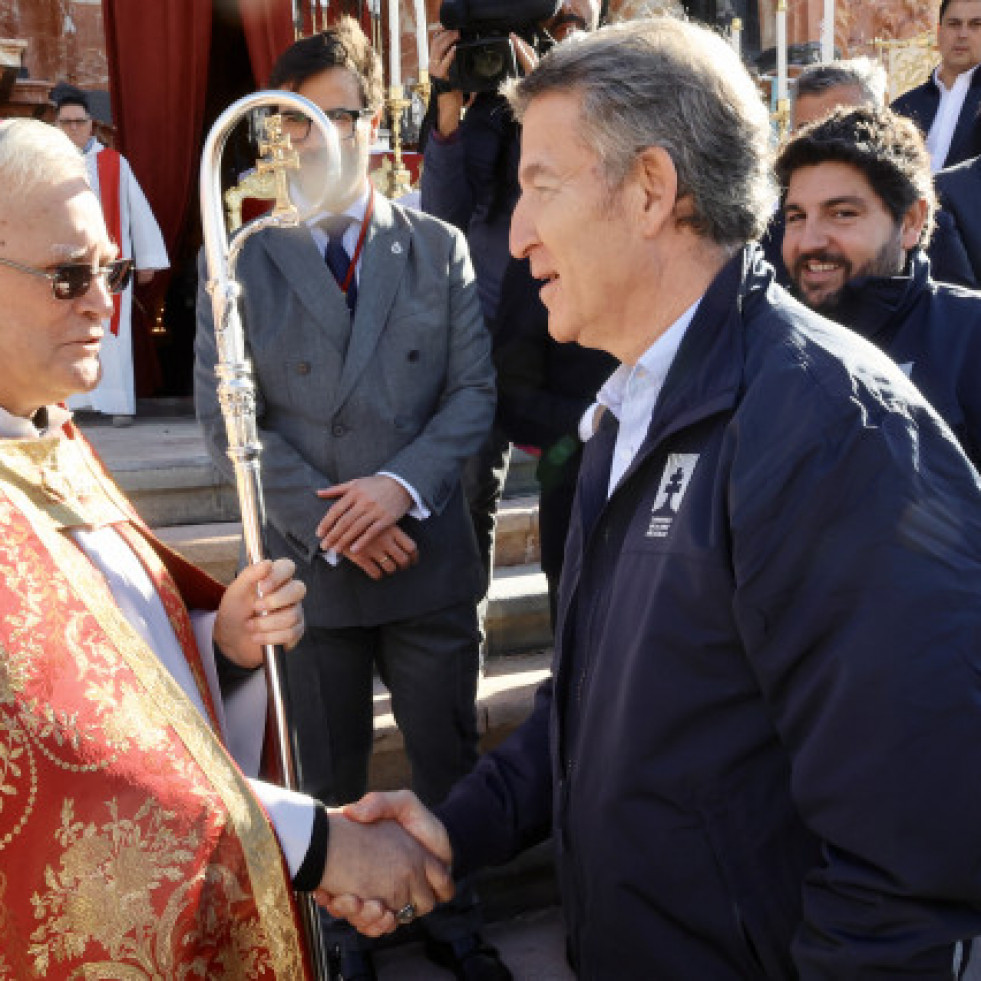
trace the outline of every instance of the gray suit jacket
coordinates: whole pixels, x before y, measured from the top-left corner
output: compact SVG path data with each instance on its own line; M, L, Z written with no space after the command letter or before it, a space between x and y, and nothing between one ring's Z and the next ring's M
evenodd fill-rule
M325 627L368 626L403 619L477 597L482 588L482 574L459 478L463 461L480 447L494 416L495 395L489 336L481 317L472 268L463 235L445 223L377 197L363 252L356 315L352 322L343 298L307 228L263 230L246 243L238 265L243 320L257 387L262 481L267 517L267 545L270 555L293 557L308 588L305 611L308 624ZM392 472L414 487L433 514L424 522L405 517L399 524L419 544L419 565L376 582L344 558L333 568L321 555L315 529L330 503L316 497L316 489L380 471ZM234 479L213 378L216 352L210 300L202 271L197 313L195 393L197 411L213 461L228 479Z

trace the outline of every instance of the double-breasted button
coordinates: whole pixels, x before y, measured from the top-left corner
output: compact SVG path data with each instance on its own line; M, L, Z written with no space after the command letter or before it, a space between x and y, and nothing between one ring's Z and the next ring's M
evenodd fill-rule
M419 361L420 357L420 351L416 349L413 349L408 352L407 359L410 362L415 362Z
M341 423L335 423L332 427L332 435L336 437L341 437L345 435L347 431L347 427L346 427Z
M297 364L295 369L297 374L303 376L309 375L311 371L311 367L310 363L304 361Z

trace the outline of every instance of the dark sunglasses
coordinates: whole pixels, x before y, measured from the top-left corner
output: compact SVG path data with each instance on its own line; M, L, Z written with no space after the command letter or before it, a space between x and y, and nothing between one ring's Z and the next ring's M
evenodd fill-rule
M51 267L52 271L37 268L18 263L8 259L0 258L0 264L35 276L47 278L51 283L54 298L60 300L73 300L84 296L89 290L95 277L103 276L109 294L118 294L126 288L130 281L133 264L133 259L118 259L95 270L88 263L65 263Z

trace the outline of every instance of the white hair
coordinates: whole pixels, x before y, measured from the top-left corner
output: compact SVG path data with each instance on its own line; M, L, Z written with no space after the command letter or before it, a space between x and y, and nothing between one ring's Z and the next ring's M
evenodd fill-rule
M41 184L80 179L87 182L87 170L82 154L62 131L48 124L32 119L13 119L0 123L0 184L5 198L27 197Z

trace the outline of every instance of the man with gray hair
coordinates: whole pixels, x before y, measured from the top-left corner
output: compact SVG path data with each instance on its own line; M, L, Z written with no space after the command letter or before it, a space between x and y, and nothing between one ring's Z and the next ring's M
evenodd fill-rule
M795 84L794 113L794 128L799 129L827 115L834 109L844 105L851 106L861 105L883 106L886 100L887 78L885 70L882 65L865 56L852 59L806 66L797 77Z
M553 831L570 957L580 977L598 980L952 977L965 939L981 931L981 757L963 749L981 742L981 482L947 428L894 364L860 338L802 307L776 285L753 240L772 209L768 115L747 73L722 38L687 22L661 18L622 24L562 43L509 92L522 123L521 196L511 227L511 251L530 260L555 338L607 350L623 363L599 396L605 408L584 455L560 596L553 679L541 688L530 720L457 785L433 817L407 793L371 796L347 811L362 820L391 815L434 848L451 851L455 873L502 861ZM335 901L357 916L352 898Z

